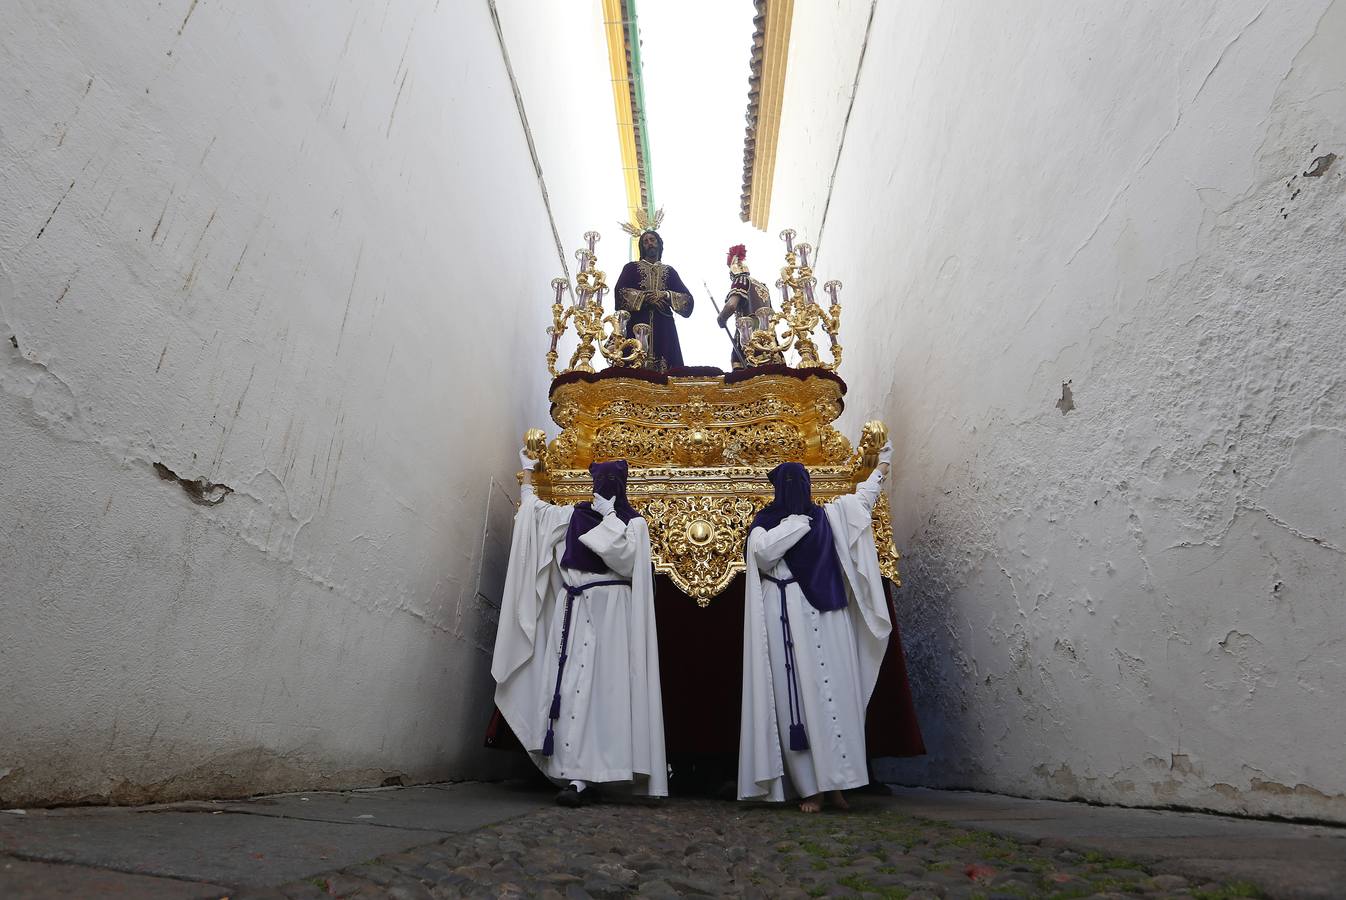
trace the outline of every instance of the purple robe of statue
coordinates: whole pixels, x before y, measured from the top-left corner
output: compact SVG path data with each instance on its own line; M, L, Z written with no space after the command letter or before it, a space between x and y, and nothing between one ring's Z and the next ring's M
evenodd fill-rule
M616 309L629 311L630 315L626 333L628 337L635 337L634 327L639 324L650 324L652 357L646 361L645 368L660 372L684 365L674 318L675 313L685 318L691 315L694 300L675 269L661 262L662 240L657 233L650 231L640 235L641 259L625 264L614 288Z

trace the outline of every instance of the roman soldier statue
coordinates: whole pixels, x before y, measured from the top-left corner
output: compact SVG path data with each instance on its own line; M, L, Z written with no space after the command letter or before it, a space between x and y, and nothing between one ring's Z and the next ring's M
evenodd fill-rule
M639 337L637 326L649 326L646 368L661 372L684 365L674 315L689 317L693 308L693 298L674 268L662 262L663 241L656 230L664 214L661 209L651 217L642 210L637 213L637 226L622 223L623 230L638 237L639 259L626 264L617 280L614 291L616 309L630 312L626 333L628 337Z
M755 321L732 326L731 337L739 352L731 355L733 367L737 369L747 364L746 344L753 329L762 327L755 322L759 310L765 310L768 316L772 310L770 294L765 284L751 277L746 264L746 247L741 244L729 248L726 261L731 277L731 288L718 317L719 323L723 328L728 322L751 318Z

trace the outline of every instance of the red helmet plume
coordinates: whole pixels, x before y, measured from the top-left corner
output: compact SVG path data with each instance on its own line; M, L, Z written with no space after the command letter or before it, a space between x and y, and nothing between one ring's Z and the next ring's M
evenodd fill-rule
M726 265L731 265L735 258L746 261L746 247L742 243L729 248L726 261Z

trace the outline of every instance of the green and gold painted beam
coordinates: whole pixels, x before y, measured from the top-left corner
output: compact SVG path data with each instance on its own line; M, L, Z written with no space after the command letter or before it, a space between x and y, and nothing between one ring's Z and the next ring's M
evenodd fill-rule
M638 25L635 0L603 0L604 29L608 48L616 122L630 221L635 221L635 212L641 208L654 212L654 199L651 162L645 105Z

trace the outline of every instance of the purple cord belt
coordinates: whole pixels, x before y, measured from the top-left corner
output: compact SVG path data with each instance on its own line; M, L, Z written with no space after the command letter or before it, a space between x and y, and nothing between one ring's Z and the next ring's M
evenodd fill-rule
M797 675L797 665L786 599L786 585L797 582L795 578L779 579L762 572L761 577L773 583L779 588L780 600L780 620L782 624L782 631L787 679L787 693L790 716L789 737L790 750L795 751L809 750L809 746L802 718L802 705Z
M593 587L620 585L630 586L632 581L625 579L613 579L591 582L581 586L572 586L561 582L566 594L558 668L554 692L548 718L547 729L543 744L542 755L548 757L552 756L554 751L554 722L559 718L562 678L568 655L568 644L574 599Z

